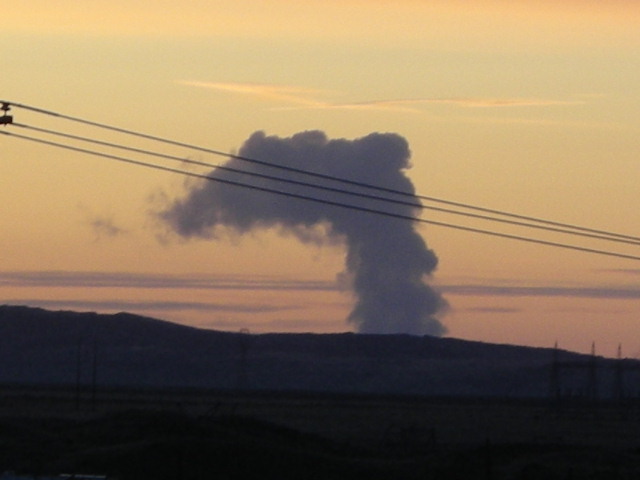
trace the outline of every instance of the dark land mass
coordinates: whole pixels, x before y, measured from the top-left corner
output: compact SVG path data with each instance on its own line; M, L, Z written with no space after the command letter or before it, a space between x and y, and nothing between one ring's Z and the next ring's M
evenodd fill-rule
M405 335L309 334L277 334L253 335L203 330L123 313L114 315L49 311L24 307L0 306L0 470L28 474L99 473L123 479L286 478L335 479L502 479L640 478L640 404L637 400L638 362L598 358L564 351Z
M430 336L342 334L271 334L253 335L199 329L124 313L109 315L92 313L56 312L24 307L0 306L0 384L69 385L95 383L100 386L172 388L199 388L231 390L319 392L325 393L532 398L548 398L553 362L575 366L558 371L558 386L568 395L584 395L592 383L587 365L593 360L597 361L597 384L592 386L602 398L617 396L616 389L615 361L546 348L535 348L493 344ZM627 395L634 395L633 369L628 368Z

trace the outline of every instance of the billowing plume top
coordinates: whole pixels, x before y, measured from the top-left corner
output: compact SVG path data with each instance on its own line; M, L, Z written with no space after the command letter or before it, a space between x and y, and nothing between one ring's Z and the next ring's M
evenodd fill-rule
M435 315L446 305L442 297L424 282L437 266L437 258L416 231L414 222L239 187L213 181L204 181L190 186L185 196L172 202L160 214L174 232L184 237L216 238L219 228L230 228L241 234L258 229L276 228L294 235L303 242L330 243L343 243L347 249L345 265L357 302L348 318L363 333L403 333L441 335L446 331ZM375 133L354 140L330 139L322 131L304 131L286 139L257 132L249 137L238 152L238 157L253 158L266 162L415 194L414 186L404 172L409 166L410 151L406 140L399 135ZM416 207L315 189L307 186L287 184L272 179L250 177L228 170L215 169L209 176L276 190L408 216L414 216ZM275 170L260 164L249 163L232 156L225 167L382 196L388 196L357 186L345 186L329 180L306 177L292 171ZM420 202L416 197L401 197L405 201Z

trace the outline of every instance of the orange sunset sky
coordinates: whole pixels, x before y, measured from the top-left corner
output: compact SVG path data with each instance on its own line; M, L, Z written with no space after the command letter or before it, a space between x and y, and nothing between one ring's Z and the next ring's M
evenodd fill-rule
M304 130L322 130L331 138L358 138L373 132L396 132L410 143L412 168L405 172L422 195L640 237L640 92L640 3L633 1L562 1L280 0L24 1L2 5L0 99L233 153L255 130L284 137ZM344 332L355 328L345 320L355 300L340 281L346 251L342 245L309 245L267 229L206 240L183 240L167 231L152 214L164 201L184 195L185 179L179 175L132 166L0 135L0 303L101 312L127 311L206 328L260 332ZM564 348L588 353L594 340L599 354L614 356L620 343L625 356L640 357L640 262L492 237L423 224L418 231L439 258L439 267L428 281L444 294L450 308L439 317L452 337L494 342ZM220 163L222 159L186 149L149 143L16 108L11 110L16 122L116 141L201 161ZM639 256L638 246L505 226L426 210L423 218ZM5 126L4 132L27 134L15 126Z

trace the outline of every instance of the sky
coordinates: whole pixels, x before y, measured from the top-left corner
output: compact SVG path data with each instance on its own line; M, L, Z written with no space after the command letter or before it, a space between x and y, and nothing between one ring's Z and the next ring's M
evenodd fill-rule
M0 99L234 154L257 131L284 138L309 130L323 131L329 139L360 139L372 133L396 134L408 141L411 167L403 171L421 195L633 236L639 235L640 105L636 79L640 77L640 6L634 1L543 0L487 1L354 0L140 1L24 1L3 5L0 57L3 61ZM344 280L346 248L341 242L302 242L297 235L270 227L209 237L180 237L158 219L157 212L193 188L193 179L0 135L0 302L85 311L115 312L124 310L197 327L250 332L352 332L356 326L346 320L357 301ZM450 337L484 341L590 351L594 341L599 355L615 356L621 343L624 357L640 357L640 263L635 260L550 247L420 223L414 228L438 258L438 266L426 280L449 304L438 316ZM186 159L221 164L225 158L115 134L24 109L13 108L14 122L151 149ZM421 218L639 256L637 246L519 228L426 210ZM2 131L39 136L15 126L5 126ZM195 166L164 163L195 172Z

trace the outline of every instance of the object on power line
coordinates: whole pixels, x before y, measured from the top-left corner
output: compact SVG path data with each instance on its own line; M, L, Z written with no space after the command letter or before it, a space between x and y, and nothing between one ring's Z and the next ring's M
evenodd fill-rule
M13 122L13 116L9 115L8 114L8 113L11 109L10 103L6 102L2 102L0 109L3 113L0 117L0 125L5 125L12 124Z

